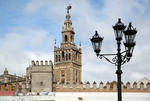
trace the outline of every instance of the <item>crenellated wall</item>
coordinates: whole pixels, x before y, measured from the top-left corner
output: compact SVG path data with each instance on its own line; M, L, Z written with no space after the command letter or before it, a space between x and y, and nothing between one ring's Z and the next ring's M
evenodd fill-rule
M52 61L47 61L47 60L43 62L42 60L40 61L36 60L38 61L32 61L32 66L31 64L32 70L31 69L32 73L35 72L50 72L48 73L52 72L52 64L53 66Z
M51 60L49 61L45 60L47 61L41 61L43 60L39 61L38 60L36 61L32 61L31 64L27 69L27 81L29 82L29 86L31 83L31 92L48 92L52 91L52 71L53 65Z
M32 68L34 66L49 66L47 65L51 66L52 65L52 61L51 60L47 61L48 60L42 61L44 60L38 61L39 60L35 61L32 60L32 65L31 63Z
M98 85L96 82L94 82L91 84L88 82L84 84L83 83L77 84L68 84L70 83L64 84L53 84L53 88L55 91L56 92L117 92L117 82L115 81L111 82L112 83L108 82L105 84L102 82L101 81ZM141 81L140 86L138 89L137 84L135 81L132 86L130 83L131 82L128 82L125 84L122 83L122 91L125 92L150 92L150 82L146 84L146 88L144 88L144 83L142 82Z

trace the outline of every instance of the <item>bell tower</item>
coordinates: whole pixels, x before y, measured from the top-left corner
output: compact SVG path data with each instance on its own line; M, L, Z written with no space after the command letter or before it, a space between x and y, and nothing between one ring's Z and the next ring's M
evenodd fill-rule
M70 20L71 16L70 17L69 11L71 8L70 4L67 8L66 21L65 19L64 24L62 28L62 41L59 48L58 46L57 48L56 42L55 40L54 53L54 70L55 74L56 82L63 83L77 83L81 82L82 63L81 62L81 44L79 48L75 45L74 41L74 37L75 33L73 28L72 25L72 21Z

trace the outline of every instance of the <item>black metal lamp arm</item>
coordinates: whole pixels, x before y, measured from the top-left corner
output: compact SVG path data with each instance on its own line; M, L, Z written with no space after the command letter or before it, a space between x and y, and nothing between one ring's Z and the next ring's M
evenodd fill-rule
M100 54L98 56L101 59L103 58L112 64L114 64L117 65L117 60L119 59L117 58L117 54ZM129 58L127 58L126 54L123 53L126 53L127 51L123 51L123 52L121 52L121 58L122 58L122 62L121 65L125 64L126 62L129 62ZM114 56L112 59L109 58L107 56ZM124 55L123 54L124 54Z

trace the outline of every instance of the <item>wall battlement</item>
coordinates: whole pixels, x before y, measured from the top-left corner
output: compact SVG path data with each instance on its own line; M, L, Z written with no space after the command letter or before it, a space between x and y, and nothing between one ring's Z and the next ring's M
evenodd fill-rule
M48 60L42 61L44 60L38 61L39 60L35 61L32 60L31 64L27 69L27 74L30 74L30 72L35 73L41 73L39 72L44 73L44 72L47 73L52 72L53 64L51 60L47 61Z
M48 60L42 61L44 60L38 61L39 60L35 61L32 60L31 64L32 68L34 66L49 66L47 65L52 66L52 61L51 60L47 61Z
M111 82L112 83L108 82L105 84L102 82L101 81L98 85L96 82L94 82L91 84L88 82L84 84L83 83L77 84L68 84L70 83L64 84L58 84L58 83L53 85L54 88L56 92L117 92L117 82L115 81ZM132 86L130 83L131 82L128 82L125 84L122 83L122 91L125 92L150 92L150 82L146 84L146 87L144 87L144 83L142 82L140 83L140 87L138 87L136 82L134 82Z

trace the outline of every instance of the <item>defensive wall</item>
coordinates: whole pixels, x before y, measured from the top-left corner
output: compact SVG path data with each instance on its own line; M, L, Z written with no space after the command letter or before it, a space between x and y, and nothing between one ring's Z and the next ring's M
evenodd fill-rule
M58 84L53 83L53 92L117 92L117 82L113 81L114 82L108 82L105 84L102 82L98 83L94 82L90 84L89 82L85 83L75 84L68 84L70 83L64 84L60 84L56 83ZM145 88L144 85L144 84L145 83L141 82L139 88L136 82L134 82L131 86L130 82L128 82L125 84L122 83L122 91L125 92L146 92L150 93L150 83L147 83ZM11 84L1 84L0 89L0 91L16 91L16 90L18 87L18 83L15 83L15 85L10 83ZM23 83L19 84L19 87L21 87L23 91L24 90L26 89L26 85Z
M103 82L101 82L98 84L95 82L94 82L91 84L88 82L84 84L83 83L77 84L68 84L70 83L64 84L53 84L53 90L56 92L117 92L117 82L114 81L110 83L108 81L105 85ZM122 91L125 92L150 92L150 83L147 83L145 88L144 86L144 83L142 82L140 83L140 87L138 87L136 82L134 82L132 86L130 83L131 82L128 82L125 84L122 83Z

